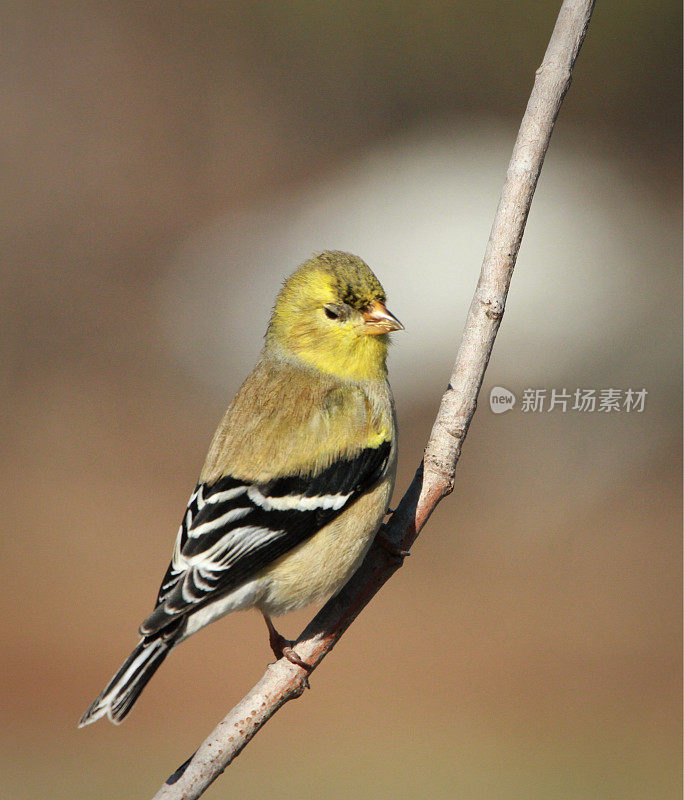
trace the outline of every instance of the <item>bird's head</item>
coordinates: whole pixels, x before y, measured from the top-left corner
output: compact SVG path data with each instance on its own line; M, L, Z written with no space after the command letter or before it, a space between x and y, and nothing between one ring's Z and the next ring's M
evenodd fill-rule
M386 358L390 332L404 329L402 324L387 310L385 291L366 263L356 256L341 251L326 251L308 260L287 279L276 300L266 338L266 351L275 356L298 360L321 371L352 380L377 380L386 377Z

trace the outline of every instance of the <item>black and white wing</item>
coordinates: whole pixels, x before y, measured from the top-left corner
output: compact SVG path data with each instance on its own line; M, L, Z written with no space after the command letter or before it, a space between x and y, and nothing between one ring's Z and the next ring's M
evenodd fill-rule
M276 559L315 534L376 483L386 471L392 443L385 441L378 446L364 449L352 458L340 459L316 474L282 477L264 484L247 483L226 475L212 484L200 483L193 492L177 535L172 561L161 585L155 610L141 625L140 632L144 637L159 632L178 619L238 587Z

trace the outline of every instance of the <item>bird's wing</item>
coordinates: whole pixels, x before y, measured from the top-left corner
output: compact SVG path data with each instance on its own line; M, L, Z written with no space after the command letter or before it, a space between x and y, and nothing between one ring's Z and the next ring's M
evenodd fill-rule
M391 441L386 440L345 457L339 457L326 467L314 473L282 476L265 483L256 483L225 476L212 483L199 483L192 495L177 535L173 557L160 589L155 610L141 625L140 634L147 635L160 631L175 620L239 586L275 560L316 533L376 483L386 470L392 446Z

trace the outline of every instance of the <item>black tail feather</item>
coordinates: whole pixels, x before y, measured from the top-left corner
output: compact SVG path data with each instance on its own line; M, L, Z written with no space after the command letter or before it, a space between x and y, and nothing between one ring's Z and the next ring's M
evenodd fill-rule
M171 636L168 630L153 637L143 638L102 692L82 717L78 727L82 727L95 721L106 715L113 723L118 724L123 720L147 684L170 651L175 645L181 633L181 625Z

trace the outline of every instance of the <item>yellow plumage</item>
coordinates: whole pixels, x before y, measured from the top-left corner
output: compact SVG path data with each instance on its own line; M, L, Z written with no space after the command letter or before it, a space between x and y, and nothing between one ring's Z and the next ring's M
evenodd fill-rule
M392 397L386 378L388 334L367 335L361 312L341 322L329 320L320 310L327 304L340 302L345 295L363 308L385 300L384 290L366 264L350 254L333 252L309 260L286 281L275 305L262 357L231 403L215 435L201 475L203 481L215 480L228 472L247 481L264 482L295 472L316 472L343 456L354 456L364 448L387 441L393 444L386 471L378 485L315 535L259 573L265 584L263 595L254 604L270 615L284 613L334 593L347 581L364 556L386 512L392 492L396 469L396 429Z
M140 627L141 642L81 720L82 726L106 714L115 723L122 719L170 649L213 620L234 610L256 607L266 615L274 651L305 667L268 618L335 594L358 567L386 513L394 484L396 465L396 425L386 366L388 333L403 327L385 308L385 294L375 275L360 258L332 250L312 258L288 278L276 301L261 358L227 410L212 441L209 452L177 536L172 562L162 584L155 609Z

